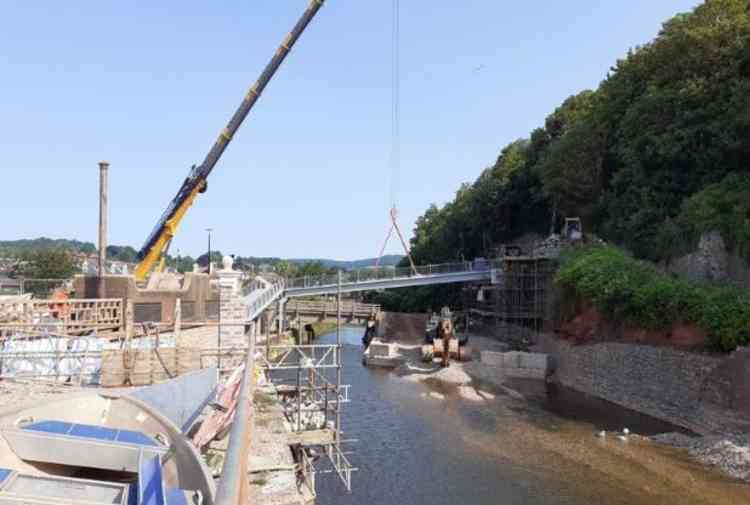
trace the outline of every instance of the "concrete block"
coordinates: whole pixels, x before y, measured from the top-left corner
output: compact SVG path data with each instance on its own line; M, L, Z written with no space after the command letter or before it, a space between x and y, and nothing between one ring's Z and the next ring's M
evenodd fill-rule
M545 371L545 373L548 368L548 359L547 355L538 353L519 353L520 367L525 368L541 370Z
M489 366L502 367L504 362L503 353L491 351L480 351L480 359L481 363Z
M391 349L391 344L372 342L369 347L369 355L372 357L384 358L388 358L392 356Z
M373 367L394 368L400 365L403 361L403 359L399 357L375 357L371 356L365 358L365 365Z
M516 351L510 351L512 352L503 353L503 367L509 368L520 367L520 353Z

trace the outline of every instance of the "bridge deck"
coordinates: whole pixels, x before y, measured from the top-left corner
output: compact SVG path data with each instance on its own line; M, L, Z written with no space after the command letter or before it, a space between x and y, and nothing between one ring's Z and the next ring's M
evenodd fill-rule
M489 281L493 278L492 274L495 267L491 262L482 261L420 266L414 271L409 268L372 268L342 272L340 288L342 293L346 293L452 283ZM335 294L339 289L339 276L338 274L319 277L307 277L274 282L264 282L267 286L251 293L246 299L248 310L248 319L255 319L272 303L281 298L289 298Z
M416 286L433 285L462 282L472 282L490 280L490 270L473 271L449 273L440 273L424 275L414 275L406 277L396 277L389 279L378 279L341 282L341 293L347 293L386 289L391 289ZM285 296L290 298L338 293L338 283L311 281L306 285L285 288Z

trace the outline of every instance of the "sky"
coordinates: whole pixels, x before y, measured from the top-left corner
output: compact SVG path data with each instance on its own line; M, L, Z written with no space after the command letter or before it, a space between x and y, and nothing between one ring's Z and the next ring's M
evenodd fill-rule
M206 249L206 228L213 228L214 248L235 255L351 259L377 256L388 229L392 181L402 228L409 238L415 221L431 203L442 205L452 199L461 182L471 182L496 159L503 145L527 135L568 96L598 85L612 65L631 48L651 40L670 16L693 9L698 0L543 1L471 0L401 0L400 171L391 171L391 0L328 0L272 81L211 175L208 192L200 197L186 217L172 245L172 253L199 255ZM110 243L140 247L193 164L200 164L220 131L307 4L307 0L199 1L0 1L0 188L1 199L0 239L47 237L96 241L98 217L98 161L110 161ZM401 253L399 242L392 239L386 253Z

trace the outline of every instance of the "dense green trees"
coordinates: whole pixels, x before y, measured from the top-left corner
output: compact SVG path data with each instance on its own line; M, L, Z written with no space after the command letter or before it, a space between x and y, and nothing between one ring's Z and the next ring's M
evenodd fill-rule
M25 252L20 256L20 260L12 273L13 277L21 277L29 279L70 279L78 270L78 266L73 255L69 250L63 249L41 249L37 250Z
M432 205L417 222L412 244L414 257L421 262L447 261L486 254L488 245L512 240L527 231L548 232L564 215L583 217L586 229L631 250L636 256L656 260L668 259L680 250L666 246L675 242L675 234L696 238L685 230L688 215L697 204L690 197L733 174L750 173L750 13L747 0L709 0L690 13L678 15L666 22L655 41L633 50L614 65L597 90L583 92L567 99L528 139L515 141L503 149L495 164L485 170L473 184L462 185L453 201L441 208Z

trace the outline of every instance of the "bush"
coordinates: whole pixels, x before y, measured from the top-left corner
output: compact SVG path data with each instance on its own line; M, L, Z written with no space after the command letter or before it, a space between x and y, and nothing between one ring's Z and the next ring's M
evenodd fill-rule
M650 329L666 329L679 322L692 323L707 331L710 345L717 350L732 351L738 346L750 344L750 294L747 290L726 286L721 287L698 284L660 272L652 264L634 259L619 249L607 246L573 249L565 251L561 259L561 267L556 280L563 287L571 291L577 298L591 303L607 317L613 320L637 325Z

